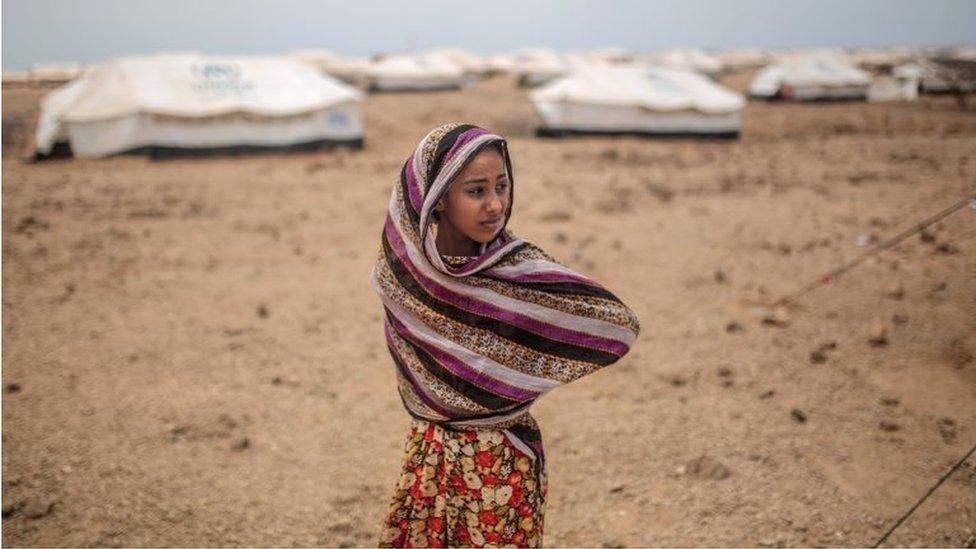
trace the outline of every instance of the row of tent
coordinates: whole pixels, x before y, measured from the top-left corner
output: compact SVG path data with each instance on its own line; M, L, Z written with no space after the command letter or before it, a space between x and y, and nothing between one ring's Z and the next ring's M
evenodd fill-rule
M93 158L137 149L157 153L228 149L307 147L339 144L362 146L363 126L359 105L363 98L360 75L369 76L367 87L376 90L417 90L455 88L497 70L458 50L444 50L422 56L389 56L370 65L365 73L356 72L346 59L305 51L286 57L229 57L185 53L119 58L83 70L77 78L45 97L35 139L37 153L42 157L69 148L74 155ZM550 73L521 59L515 66L534 88L529 94L543 122L539 134L604 133L727 136L739 135L739 114L746 99L701 72L656 60L652 65L625 60L623 51L604 50L576 58L570 67ZM888 94L881 99L906 99L925 76L926 65L900 65L887 88L877 86L867 73L826 52L815 55L792 56L760 70L749 89L750 96L769 99L842 99Z
M754 98L807 101L811 100L864 99L871 101L914 100L920 93L947 93L951 92L970 93L976 90L976 56L972 59L948 58L920 59L892 66L887 66L884 74L874 75L838 56L826 53L812 55L796 56L785 58L758 71L749 87L749 95Z
M37 155L44 157L68 148L78 157L98 157L141 149L155 154L232 149L312 147L337 144L353 146L363 145L363 123L359 107L364 95L359 89L286 57L234 57L170 54L150 56L117 58L85 72L82 76L49 94L42 102L35 142ZM745 104L743 97L698 73L650 66L593 65L585 66L532 91L531 97L544 123L540 133L559 134L578 132L732 136L739 134L739 112Z
M621 48L600 48L572 51L559 51L548 48L528 48L508 54L478 55L459 48L434 49L414 54L377 55L370 57L345 57L329 50L295 50L285 56L354 85L379 90L445 88L458 87L475 79L499 72L514 73L526 85L538 85L574 70L579 66L628 64L660 66L666 68L698 72L714 77L724 73L755 69L792 62L798 59L813 57L828 57L841 63L874 72L889 71L893 67L938 58L976 62L976 46L960 46L954 48L904 47L842 49L800 49L784 50L738 49L716 52L693 48L679 48L647 53L633 53ZM74 79L93 67L72 63L37 64L29 70L3 72L3 83L63 83ZM198 52L170 52L174 54L189 54Z
M922 89L934 91L945 87L944 79L928 59L937 58L976 62L976 47L963 46L949 49L896 47L892 48L830 49L767 51L756 49L739 49L715 54L694 48L674 49L637 55L620 48L608 48L562 52L547 48L531 48L504 55L480 56L458 49L437 49L415 54L386 55L373 58L344 58L328 50L305 50L292 52L291 57L324 73L369 90L421 90L458 88L471 81L498 72L513 73L522 86L535 87L581 69L593 66L644 65L701 73L714 78L725 73L765 68L785 73L808 73L798 78L820 78L835 81L841 72L846 72L846 80L855 79L867 84L871 77L867 72L886 73L893 79L904 79L906 71L892 70L900 66L914 67L907 72L917 72ZM842 92L839 97L868 96L865 89L857 93Z

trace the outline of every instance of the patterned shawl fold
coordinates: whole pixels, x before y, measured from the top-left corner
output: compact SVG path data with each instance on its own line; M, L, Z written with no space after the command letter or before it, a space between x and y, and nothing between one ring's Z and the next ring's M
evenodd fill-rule
M528 410L534 401L545 393L616 362L630 350L640 330L638 319L617 297L596 282L560 264L535 245L514 236L505 226L491 243L481 245L480 255L461 265L445 262L435 246L432 210L470 159L492 143L500 144L512 191L515 185L506 140L474 125L448 124L430 131L407 160L394 187L382 233L382 248L370 279L385 306L385 338L396 369L399 395L409 415L455 429L500 429L523 452L534 457L538 474L544 474L544 455L540 430ZM504 223L511 215L511 199Z

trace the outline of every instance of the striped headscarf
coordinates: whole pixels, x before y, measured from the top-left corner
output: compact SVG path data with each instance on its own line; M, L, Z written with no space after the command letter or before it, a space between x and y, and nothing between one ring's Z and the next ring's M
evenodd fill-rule
M640 329L637 317L617 297L593 280L562 265L539 248L513 235L506 227L511 213L511 199L501 232L489 243L480 245L480 255L460 266L445 262L436 248L432 212L457 176L474 156L492 143L500 146L512 192L514 181L506 140L484 129L455 123L438 127L425 136L404 165L393 189L382 233L382 248L370 279L382 301L386 313L385 336L396 369L399 394L409 415L454 429L503 429L512 443L534 459L539 475L545 474L541 432L528 410L534 401L548 391L616 362L632 348Z

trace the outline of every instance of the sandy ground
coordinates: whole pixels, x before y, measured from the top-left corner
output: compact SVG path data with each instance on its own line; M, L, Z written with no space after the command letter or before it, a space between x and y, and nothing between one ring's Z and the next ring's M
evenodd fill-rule
M785 326L763 325L759 307L863 252L856 239L887 238L965 196L976 187L976 110L961 111L951 98L926 98L915 103L749 104L739 141L650 140L619 138L543 140L530 137L535 116L525 93L501 76L461 92L374 95L365 104L366 150L152 162L137 156L27 164L21 161L43 93L35 89L3 89L3 544L10 546L367 546L373 544L395 483L409 421L396 396L394 370L383 343L379 303L368 283L389 191L402 162L426 130L453 119L486 125L510 137L516 171L514 231L616 291L640 316L645 329L635 350L620 363L546 396L532 408L544 434L551 477L545 536L546 546L870 545L976 442L976 212L967 208L800 300ZM976 545L976 457L955 473L889 540L896 545ZM888 344L874 347L867 341L876 318L887 326ZM741 90L747 78L727 79Z

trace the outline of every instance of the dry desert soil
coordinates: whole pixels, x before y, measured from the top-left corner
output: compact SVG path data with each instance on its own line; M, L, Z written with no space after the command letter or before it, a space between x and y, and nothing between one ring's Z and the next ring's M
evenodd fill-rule
M872 544L972 447L976 438L976 212L968 206L809 293L772 322L762 322L770 303L974 192L976 185L976 108L962 109L952 97L926 97L911 103L748 104L738 140L607 138L538 139L531 133L537 120L526 92L502 75L457 92L370 95L364 103L365 149L155 161L142 156L26 162L41 100L50 89L3 88L2 227L2 542L9 546L373 546L398 476L409 420L396 393L394 370L382 338L380 305L368 282L391 185L415 143L432 127L457 119L490 127L509 138L516 173L513 231L601 282L634 308L644 327L634 351L619 363L551 393L532 407L544 435L550 479L544 538L546 546L860 546ZM894 546L976 546L976 456L963 464L888 540ZM732 75L724 81L742 91L748 76ZM882 328L887 341L870 343Z

